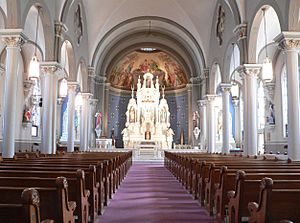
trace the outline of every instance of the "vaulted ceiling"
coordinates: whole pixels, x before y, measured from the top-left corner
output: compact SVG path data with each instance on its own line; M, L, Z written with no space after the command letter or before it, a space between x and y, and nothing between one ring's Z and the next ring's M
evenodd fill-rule
M177 28L168 27L168 21L172 21L177 25L184 28L192 37L199 46L205 59L208 55L208 50L211 30L214 11L215 9L217 0L144 0L83 0L87 18L87 27L89 39L90 59L92 61L96 51L100 41L104 39L109 33L125 21L140 17L154 17L166 19L165 24L152 23L152 27L153 31L158 30L167 30L170 34L172 36L171 32L178 33ZM145 33L149 28L149 23L147 19L145 19L138 25L144 27ZM122 33L131 32L136 28L132 26L127 26L121 31Z

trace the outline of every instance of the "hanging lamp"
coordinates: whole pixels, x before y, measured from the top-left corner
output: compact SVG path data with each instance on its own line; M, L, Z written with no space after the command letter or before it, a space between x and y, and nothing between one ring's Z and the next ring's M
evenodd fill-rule
M28 78L31 79L38 79L40 75L40 65L39 61L37 57L37 44L39 28L39 22L40 8L41 7L37 6L37 12L38 10L37 17L36 28L35 43L34 41L35 47L34 54L30 62L29 67Z

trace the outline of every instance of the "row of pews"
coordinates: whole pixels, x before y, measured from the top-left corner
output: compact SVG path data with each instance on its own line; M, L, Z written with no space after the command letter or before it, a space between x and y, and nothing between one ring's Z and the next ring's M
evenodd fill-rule
M192 195L196 199L198 199L200 205L206 208L210 215L215 216L216 222L223 222L238 223L242 222L259 223L274 223L278 222L293 223L300 222L300 213L297 208L300 204L300 163L288 160L268 159L264 156L258 157L246 157L234 155L211 154L205 153L178 153L165 151L165 165Z
M46 223L72 223L76 222L81 223L95 222L98 215L103 214L104 207L108 205L110 200L125 177L132 163L132 152L89 152L65 153L50 155L30 153L19 153L12 159L0 159L0 219L5 219L5 223L37 223L41 222Z

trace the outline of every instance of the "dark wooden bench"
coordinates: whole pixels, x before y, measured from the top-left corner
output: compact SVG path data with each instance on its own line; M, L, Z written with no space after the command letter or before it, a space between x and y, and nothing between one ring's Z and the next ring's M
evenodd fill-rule
M41 187L35 188L38 192L40 200L40 215L42 219L52 219L56 222L67 223L75 223L74 214L73 216L76 206L76 202L68 200L68 184L66 178L62 177L58 177L56 180L56 187ZM25 188L23 187L14 187L11 186L7 187L0 187L0 204L22 204L22 199L21 195ZM23 219L19 219L18 223L19 222L23 222Z
M40 214L40 198L37 190L33 188L26 188L22 191L22 195L19 194L19 190L14 191L10 189L10 193L17 193L17 195L13 195L13 196L21 196L21 200L21 203L16 203L18 202L12 200L8 203L0 203L0 219L6 220L5 221L5 223L17 223L21 222L26 223L54 223L54 220L48 219L41 221Z
M29 167L22 170L6 170L0 169L0 177L4 178L3 184L7 186L18 186L22 185L24 187L40 187L38 188L47 187L55 187L55 178L62 176L66 177L68 181L68 198L76 202L77 206L74 212L74 216L78 216L78 222L84 223L88 222L89 216L89 204L88 199L91 191L85 189L85 178L83 170L71 171L50 171L41 169L36 171L32 170L31 171ZM6 179L9 180L9 177L21 178L24 181L19 181L15 180L16 183L10 181L11 184L5 184ZM37 180L32 180L34 176ZM25 179L28 178L28 180Z
M300 212L297 207L299 207L300 201L300 189L272 189L273 185L273 180L270 178L263 178L261 182L259 196L259 200L256 202L249 202L248 207L250 214L249 223L263 223L267 222L278 223L284 220L288 220L294 222L300 222Z
M255 200L259 200L259 192L260 188L261 180L263 176L252 173L246 173L241 170L237 172L236 177L235 186L235 190L229 191L228 194L229 201L228 205L229 219L230 222L241 222L242 218L248 218L250 214L247 207L249 202ZM273 178L273 188L280 189L300 189L300 175L284 174L281 173L279 174L274 173L269 175L268 174L264 175Z

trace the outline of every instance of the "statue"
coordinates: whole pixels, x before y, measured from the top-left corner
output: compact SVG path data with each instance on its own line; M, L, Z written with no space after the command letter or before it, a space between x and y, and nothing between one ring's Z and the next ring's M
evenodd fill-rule
M95 115L96 120L95 125L95 131L98 139L99 137L100 139L102 128L102 114L101 112L97 112Z
M31 122L31 111L27 108L25 107L23 114L23 122Z

